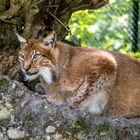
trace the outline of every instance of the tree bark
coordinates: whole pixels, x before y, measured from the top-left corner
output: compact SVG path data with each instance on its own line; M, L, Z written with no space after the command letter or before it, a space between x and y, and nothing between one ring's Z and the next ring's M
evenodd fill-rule
M68 24L70 18L73 12L80 10L90 9L94 9L99 8L107 4L109 0L21 0L0 0L0 63L1 61L0 68L0 74L4 74L8 75L14 79L19 79L19 75L16 74L19 72L19 65L17 61L17 57L18 47L19 45L16 40L15 32L17 32L27 39L28 38L41 38L47 35L50 31L54 30L57 34L59 40L64 39L64 38L70 31Z
M8 24L14 27L18 30L16 31L22 32L22 35L27 38L32 36L32 37L36 38L40 36L45 36L49 30L55 30L58 35L58 38L61 39L65 37L65 36L69 31L69 29L67 25L72 13L79 10L92 9L100 8L106 4L107 4L108 0L57 0L33 0L35 1L29 0L22 0L24 1L16 0L8 0L8 4L7 5L7 0L1 0L0 3L1 7L0 12L0 21L4 24Z

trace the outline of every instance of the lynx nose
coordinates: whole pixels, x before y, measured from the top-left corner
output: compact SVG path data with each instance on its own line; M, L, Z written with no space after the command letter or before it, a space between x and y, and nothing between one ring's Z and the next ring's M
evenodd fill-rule
M26 74L31 75L33 74L29 71L27 71Z
M27 72L28 74L28 72L30 68L31 67L26 68L24 67L25 72Z
M32 66L28 63L25 63L24 65L24 69L27 74L28 72L31 67Z

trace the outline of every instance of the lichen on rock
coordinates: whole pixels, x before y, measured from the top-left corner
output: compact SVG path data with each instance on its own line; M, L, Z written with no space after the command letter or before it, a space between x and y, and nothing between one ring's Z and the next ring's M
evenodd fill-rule
M44 96L29 90L25 85L16 81L12 81L6 77L0 76L0 92L0 113L0 128L0 139L6 140L9 138L13 139L19 137L24 139L24 138L32 140L42 140L40 139L46 140L50 139L51 140L86 140L84 139L91 140L104 140L125 139L129 140L136 139L140 139L140 119L111 118L107 118L102 116L94 116L86 112L81 112L81 111L66 104L58 106L56 106L48 102Z

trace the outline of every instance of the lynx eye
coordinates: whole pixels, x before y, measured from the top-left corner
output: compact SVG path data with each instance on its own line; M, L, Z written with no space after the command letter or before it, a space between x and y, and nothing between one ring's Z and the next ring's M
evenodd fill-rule
M23 54L19 54L19 59L24 60L24 55Z
M39 59L41 55L39 54L34 54L33 57L34 60L38 59L38 57Z

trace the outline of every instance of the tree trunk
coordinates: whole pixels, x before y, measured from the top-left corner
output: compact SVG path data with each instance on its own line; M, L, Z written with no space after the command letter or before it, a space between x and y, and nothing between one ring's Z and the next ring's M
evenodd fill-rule
M64 38L70 31L68 26L68 22L73 12L80 10L90 9L94 9L99 8L103 6L108 3L108 0L21 0L0 0L0 62L1 60L0 69L0 74L6 74L10 75L13 79L18 79L17 73L18 67L16 53L14 53L18 51L18 46L19 46L16 40L15 32L17 32L26 38L41 38L47 35L49 31L55 30L59 39L64 39Z

